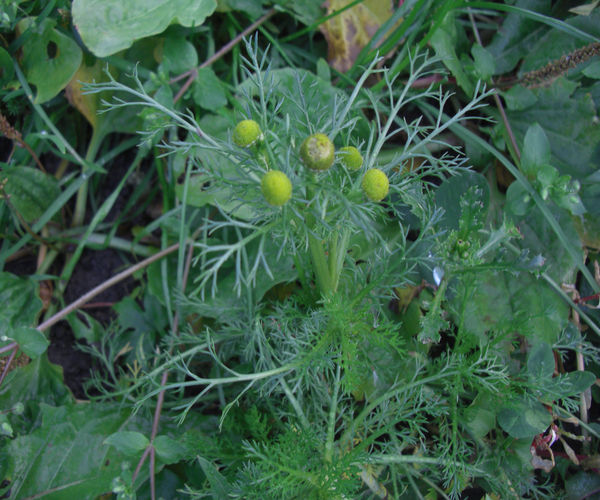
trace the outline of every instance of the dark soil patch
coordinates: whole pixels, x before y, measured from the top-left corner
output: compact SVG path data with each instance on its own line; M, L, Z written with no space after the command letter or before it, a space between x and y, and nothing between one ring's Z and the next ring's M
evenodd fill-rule
M66 321L61 321L52 327L50 333L50 345L48 349L48 354L50 361L63 367L64 379L66 384L71 390L76 398L82 399L86 397L83 385L88 378L93 367L93 360L90 355L81 351L78 347L78 343L85 343L85 340L76 340L70 326ZM127 265L116 250L109 249L98 251L84 251L64 294L66 304L71 303L90 290L118 273ZM131 277L102 292L93 301L99 303L111 304L117 302L130 293L134 286L135 282ZM114 313L109 306L85 309L87 313L106 327L114 318Z

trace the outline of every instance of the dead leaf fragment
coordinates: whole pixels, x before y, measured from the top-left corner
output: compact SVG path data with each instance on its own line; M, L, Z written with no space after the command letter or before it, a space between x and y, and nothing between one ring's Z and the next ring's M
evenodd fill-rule
M394 0L365 0L365 1L337 15L321 25L320 30L324 35L328 44L328 60L331 66L341 72L346 72L352 67L360 52L371 40L377 31L392 15L394 11ZM327 16L347 6L351 0L327 0L322 6L327 9Z

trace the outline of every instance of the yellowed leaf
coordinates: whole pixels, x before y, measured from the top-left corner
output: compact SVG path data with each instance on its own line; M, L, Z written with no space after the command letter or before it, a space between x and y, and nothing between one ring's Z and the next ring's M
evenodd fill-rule
M83 94L81 88L82 83L90 83L94 81L98 82L105 79L102 71L102 67L100 61L96 60L95 64L91 66L87 66L84 60L69 83L66 88L66 96L70 104L83 114L92 127L96 128L98 119L97 114L99 98L99 94Z
M377 31L392 15L394 11L394 0L363 0L365 1L337 15L321 25L320 29L328 42L328 59L331 66L341 72L346 72L351 68L362 49L368 44ZM323 5L327 10L328 15L343 8L349 4L352 0L327 0Z

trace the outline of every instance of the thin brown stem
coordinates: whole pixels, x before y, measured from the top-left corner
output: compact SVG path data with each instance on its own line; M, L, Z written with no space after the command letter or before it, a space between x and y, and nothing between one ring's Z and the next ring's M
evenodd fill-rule
M14 141L22 147L24 147L28 152L42 172L47 173L47 172L37 155L29 145L22 137L21 133L14 128L8 121L5 116L0 113L0 132L4 134L8 138Z
M150 449L150 461L149 465L150 473L151 495L151 500L155 500L156 498L155 485L155 448L152 446Z
M150 264L175 251L179 248L179 242L161 251L160 251L135 265L121 272L94 288L38 326L37 329L41 331L45 330L64 318L70 313L78 308L105 290L117 283L130 276L139 270L145 268Z
M233 39L222 47L198 67L187 71L171 79L169 83L172 84L177 82L187 77L186 81L174 97L174 102L177 102L189 88L197 76L199 69L207 67L222 57L236 46L243 38L251 33L276 13L276 8L272 8Z
M18 346L19 345L15 342L13 342L9 344L0 348L0 354L7 352L11 350L16 346Z
M159 424L166 391L165 387L168 380L168 370L165 370L161 377L161 389L158 395L156 408L155 409L150 442L145 452L140 459L137 466L132 480L134 481L149 454L150 454L150 468L151 496L153 500L155 497L154 467L154 448L153 443L158 432ZM193 253L193 244L190 243L186 258L182 280L182 291L185 291L189 275ZM173 334L175 338L178 335L179 325L179 311L176 311L173 322ZM168 352L171 353L173 348L173 343L171 340L171 345ZM197 233L192 236L192 240L196 239Z
M11 365L15 357L18 350L18 346L15 342L14 345L12 349L12 351L5 365L1 375L0 378L0 385L1 385L8 372Z

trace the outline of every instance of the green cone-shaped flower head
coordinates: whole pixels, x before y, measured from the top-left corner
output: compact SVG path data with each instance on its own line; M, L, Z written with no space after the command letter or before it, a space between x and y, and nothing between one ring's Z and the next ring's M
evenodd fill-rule
M324 171L330 168L334 161L334 155L335 151L333 143L325 134L319 133L315 133L305 139L300 148L300 156L305 166L313 170Z
M259 125L256 121L250 119L239 121L233 131L233 142L240 147L248 147L262 139L263 135Z
M338 153L341 162L348 170L352 171L356 171L360 169L363 163L363 158L357 148L353 146L345 146L340 149Z
M365 174L362 181L362 189L368 198L373 201L381 201L389 193L389 180L386 174L379 169L374 168L368 170Z
M261 182L261 190L266 200L270 205L277 206L282 206L290 200L292 192L292 185L290 180L283 172L276 170L271 170L264 175Z

